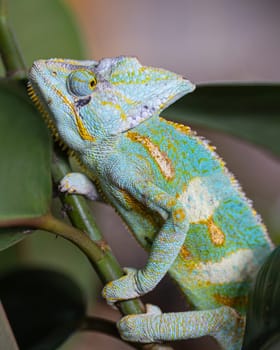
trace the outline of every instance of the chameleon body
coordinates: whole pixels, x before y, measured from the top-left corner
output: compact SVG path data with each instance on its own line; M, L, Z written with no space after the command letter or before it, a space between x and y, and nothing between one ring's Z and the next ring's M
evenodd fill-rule
M48 122L56 137L73 150L97 184L98 191L117 211L141 245L150 252L146 265L141 270L127 269L125 276L104 286L103 294L109 303L136 297L153 290L167 272L174 278L188 300L194 306L194 311L163 314L156 306L147 306L147 314L123 316L118 325L121 335L125 340L147 342L193 338L208 335L214 336L224 350L241 350L248 291L256 272L273 247L263 224L235 180L211 146L186 126L167 121L159 116L161 111L183 95L194 90L194 85L177 74L161 69L142 66L135 57L118 57L92 61L79 61L59 59L40 60L35 62L30 72L30 94L33 100L50 114ZM96 196L95 187L84 175L71 174L61 183L61 189L85 194L93 200Z

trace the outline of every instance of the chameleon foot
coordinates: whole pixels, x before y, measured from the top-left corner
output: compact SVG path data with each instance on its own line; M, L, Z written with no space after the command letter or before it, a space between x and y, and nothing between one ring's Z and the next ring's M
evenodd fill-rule
M137 270L130 268L124 268L125 273L127 274L118 279L110 282L103 288L102 295L106 300L108 304L112 306L116 302L120 300L125 300L134 298L139 297L141 293L138 288L137 283Z
M124 317L118 322L117 326L121 336L125 340L135 342L149 343L155 341L151 331L150 323L153 322L153 318L158 318L162 313L159 307L154 305L148 304L146 306L146 313L144 314L132 315L128 315Z
M81 173L77 173L73 172L66 175L60 182L60 183L58 187L61 192L65 192L69 194L80 194L85 196L89 199L95 201L99 199L99 195L96 188L89 178L85 175Z
M190 311L178 313L162 313L158 307L150 306L147 309L147 313L138 315L129 315L122 318L117 325L121 336L124 340L145 343L163 341L181 340L191 338L195 338L207 335L212 335L219 343L223 349L232 350L241 350L243 332L239 322L243 321L234 309L225 306L215 309L208 310Z

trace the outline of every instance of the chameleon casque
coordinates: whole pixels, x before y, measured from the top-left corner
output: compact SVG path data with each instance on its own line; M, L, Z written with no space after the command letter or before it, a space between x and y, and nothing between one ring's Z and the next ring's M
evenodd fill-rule
M161 111L185 94L194 90L194 85L179 75L162 69L142 66L136 58L123 56L94 61L80 61L65 59L37 60L31 68L29 92L32 98L48 115L47 119L51 129L78 157L97 184L98 193L93 183L84 175L73 172L61 181L61 191L81 193L95 200L100 193L117 211L138 241L150 253L146 264L141 270L127 269L127 274L118 280L108 283L103 290L103 295L109 303L137 297L154 289L168 271L195 310L177 313L162 313L158 307L149 305L145 314L124 316L118 323L120 334L126 340L144 342L185 339L212 335L225 350L241 350L245 321L245 315L248 291L256 273L273 247L264 226L232 175L210 145L187 127L158 117Z

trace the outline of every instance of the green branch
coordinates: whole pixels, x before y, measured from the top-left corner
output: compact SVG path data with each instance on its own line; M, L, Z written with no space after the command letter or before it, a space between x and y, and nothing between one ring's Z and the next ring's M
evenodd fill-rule
M88 256L91 261L95 266L97 273L104 284L115 279L120 278L123 274L122 268L114 257L108 244L104 241L101 233L98 229L93 218L87 201L84 197L77 195L65 195L60 193L60 198L63 204L67 208L66 211L73 225L86 234L82 235L88 239L91 238L91 243L94 244L102 255L102 257L96 258ZM60 150L57 150L53 158L52 167L52 173L54 181L56 184L67 174L72 171L69 164ZM145 309L142 303L138 300L131 300L118 303L123 314L132 314L145 312ZM61 234L61 229L56 230L55 234ZM82 241L78 243L81 244L81 248L84 243ZM70 241L72 236L69 236Z
M64 209L68 216L72 224L88 234L93 241L98 242L102 240L102 235L97 226L93 217L89 206L86 199L82 196L74 195L65 195L59 191L59 196L64 206L63 210ZM58 187L57 186L62 178L68 173L72 171L66 157L65 153L63 153L59 147L55 147L55 152L53 158L51 169L54 182L54 186Z

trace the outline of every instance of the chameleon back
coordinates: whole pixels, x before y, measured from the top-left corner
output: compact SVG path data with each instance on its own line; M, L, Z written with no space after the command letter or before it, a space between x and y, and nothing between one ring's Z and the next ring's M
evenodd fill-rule
M169 271L191 303L198 309L209 309L224 305L233 307L243 314L246 309L248 291L256 273L273 247L263 224L231 173L229 173L223 162L205 140L199 137L186 126L180 125L157 117L148 120L137 127L123 134L118 146L117 153L129 160L130 166L123 168L123 177L129 176L129 167L139 168L144 177L154 182L172 196L178 199L184 206L189 214L190 226L184 243L177 258ZM166 213L159 214L149 210L127 193L116 188L114 193L110 187L110 193L106 194L112 204L120 214L136 238L144 248L148 249L152 240L166 219ZM107 184L101 180L101 186L106 192ZM122 198L120 206L120 195Z

